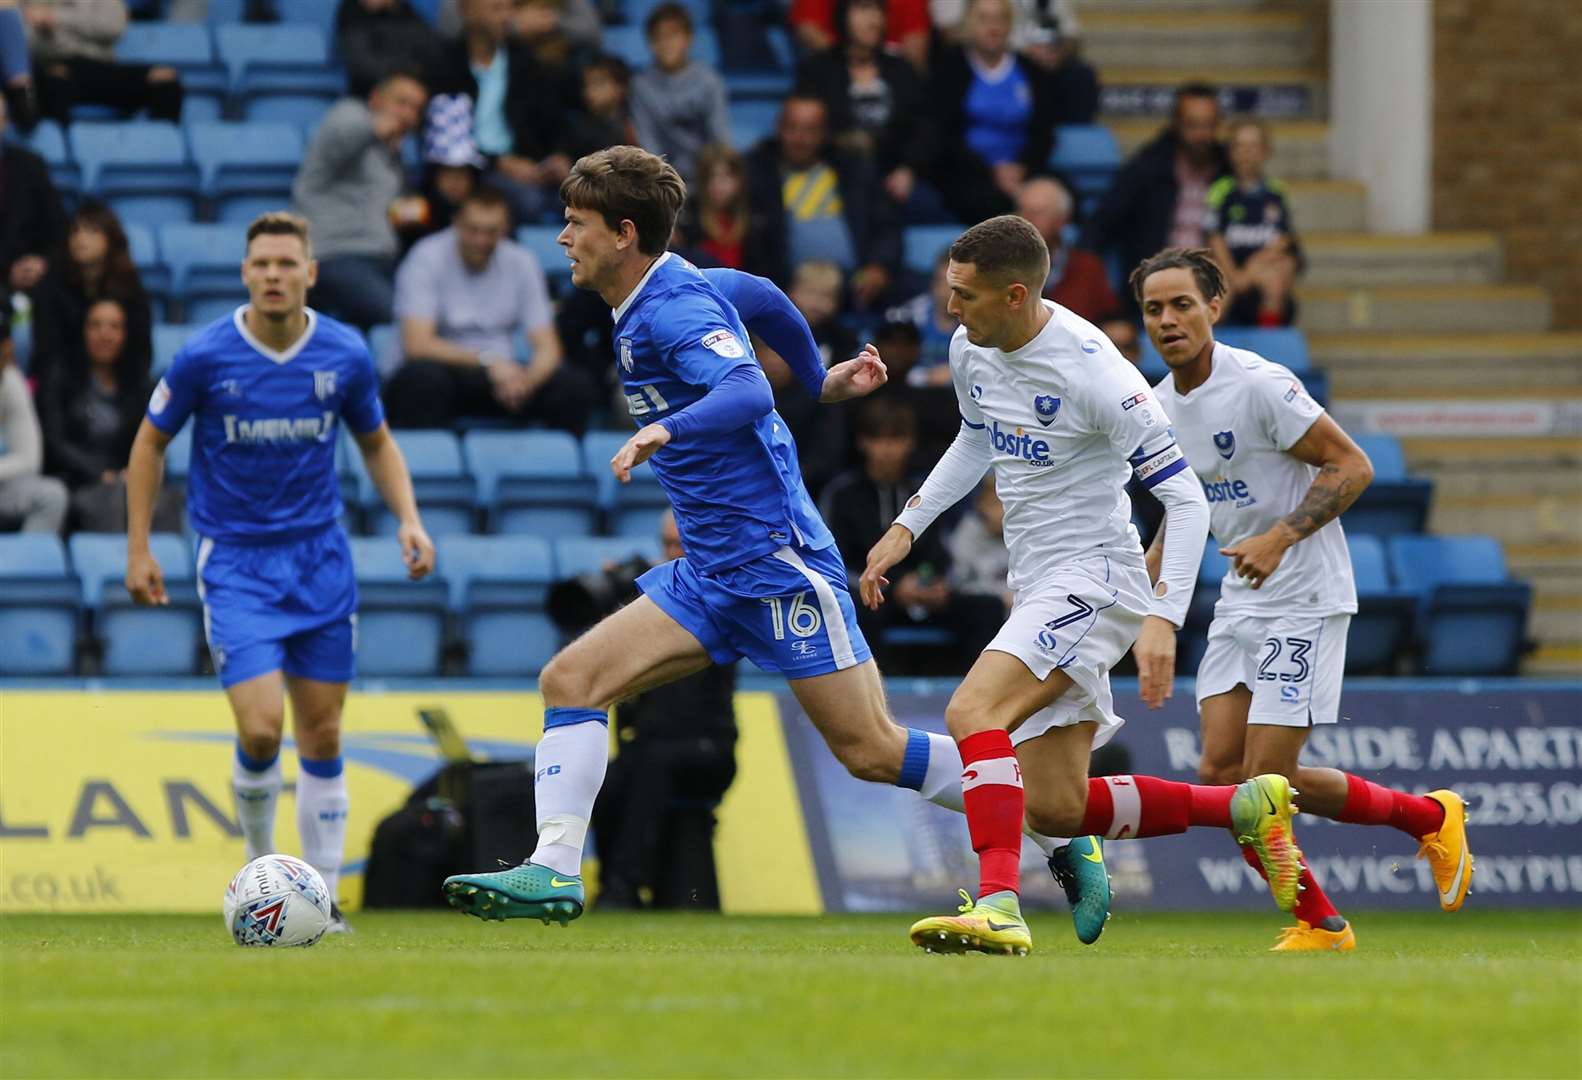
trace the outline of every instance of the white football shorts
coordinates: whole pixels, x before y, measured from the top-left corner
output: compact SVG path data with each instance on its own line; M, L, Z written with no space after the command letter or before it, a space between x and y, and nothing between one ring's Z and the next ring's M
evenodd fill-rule
M1196 677L1197 703L1245 684L1253 694L1247 723L1297 727L1338 722L1350 615L1261 617L1239 614L1216 615L1209 630L1207 647Z
M986 649L1008 653L1020 660L1042 681L1058 668L1075 683L1059 700L1029 717L1010 735L1014 745L1024 743L1053 729L1091 721L1098 725L1093 744L1096 749L1109 741L1125 722L1115 712L1108 673L1133 645L1151 605L1148 575L1143 565L1128 566L1101 554L1057 569L1033 589L1017 595L1007 621Z

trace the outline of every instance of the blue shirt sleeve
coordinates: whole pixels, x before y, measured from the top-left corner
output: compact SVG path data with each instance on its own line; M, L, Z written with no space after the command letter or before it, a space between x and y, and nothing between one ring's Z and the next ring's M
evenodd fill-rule
M773 410L773 394L766 377L757 365L743 365L732 368L702 398L658 422L670 432L672 445L710 438L747 426Z
M735 308L744 326L783 358L807 391L816 401L820 398L825 375L822 356L806 320L786 295L768 279L731 269L714 268L701 271L709 281Z
M183 347L176 354L169 369L157 384L151 396L146 413L147 420L167 435L175 435L202 401L204 384L202 363L189 347Z
M351 381L344 399L341 411L347 425L355 434L367 434L378 428L385 419L378 391L378 381L371 355L366 348L357 349L352 361Z

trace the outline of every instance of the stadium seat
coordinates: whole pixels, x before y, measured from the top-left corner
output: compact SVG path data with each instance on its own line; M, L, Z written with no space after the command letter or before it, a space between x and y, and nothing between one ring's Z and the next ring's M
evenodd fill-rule
M245 100L273 94L316 95L332 101L345 93L345 73L332 64L325 32L315 23L224 24L215 29L218 56L230 74L232 95Z
M1050 168L1067 180L1078 202L1079 216L1085 218L1108 187L1122 160L1118 142L1108 128L1102 125L1065 125L1057 128L1055 142L1049 161Z
M1418 671L1426 675L1491 675L1514 674L1525 644L1525 633L1532 597L1529 583L1508 579L1500 543L1491 536L1431 536L1398 535L1388 538L1390 564L1397 583L1417 598Z
M1249 350L1275 363L1281 364L1304 379L1312 369L1306 335L1296 327L1257 327L1225 325L1214 327L1214 335L1217 340L1233 348Z
M162 296L168 293L171 282L171 276L159 253L155 233L147 226L139 222L127 221L122 224L127 238L130 255L146 290L153 296Z
M657 534L657 525L652 535L645 537L633 536L578 538L556 538L553 543L557 579L563 580L602 570L606 564L621 562L635 556L640 556L652 563L659 563L663 557Z
M545 273L552 295L560 296L571 288L571 269L564 250L556 241L562 227L555 225L527 225L517 229L516 241L533 254Z
M771 63L766 63L762 50L753 50L744 56L725 55L722 71L733 110L737 102L752 100L766 100L778 103L788 94L794 81L795 53L785 26L759 23L759 27ZM739 144L737 148L745 152L748 146Z
M172 277L171 294L184 302L185 320L190 323L203 324L222 316L246 299L246 291L240 279L240 269L246 246L246 225L239 223L165 224L159 231L159 246Z
M577 535L593 533L597 506L595 482L585 472L580 448L574 436L563 432L545 430L537 431L470 431L463 438L463 452L467 467L477 482L477 502L487 511L490 533Z
M957 225L908 226L903 234L903 265L908 272L928 278L932 275L935 262L942 253L947 251L962 231Z
M432 676L440 672L450 588L438 573L420 582L409 581L398 545L390 538L353 537L349 540L358 582L358 673L371 676Z
M631 481L626 484L619 483L609 469L609 461L630 436L626 433L615 431L593 431L584 436L582 447L585 471L596 479L601 506L605 512L607 531L621 536L643 535L645 530L629 525L625 519L634 517L647 521L649 535L657 534L659 514L669 506L669 501L648 463L644 462L631 471Z
M242 123L188 124L186 130L192 157L200 172L200 195L209 202L221 221L248 222L264 209L283 209L290 205L292 183L303 156L302 136L296 127L283 123Z
M120 62L174 67L180 74L184 91L183 120L193 120L198 113L217 116L223 107L228 82L226 72L216 61L212 38L208 27L193 23L142 21L130 23L116 43L116 59ZM201 100L203 104L193 108Z
M230 24L240 24L245 16L246 0L207 0L207 21L212 28Z
M775 134L782 105L779 99L764 100L732 100L729 106L729 115L733 146L745 155L760 141Z
M276 12L282 22L290 24L304 23L318 26L330 48L334 47L336 14L339 5L325 2L321 0L274 0Z
M1394 587L1388 574L1385 550L1379 538L1371 535L1347 533L1347 538L1358 600L1358 611L1351 621L1347 642L1346 673L1368 673L1391 674L1396 657L1409 637L1415 614L1415 600L1411 595Z
M395 373L403 362L403 351L399 326L391 324L382 324L370 328L368 335L369 348L377 371L381 379L386 379Z
M195 581L191 555L184 537L173 534L155 534L150 538L151 552L160 565L170 603L159 607L136 606L122 584L126 563L126 535L79 533L70 537L69 552L82 584L84 606L94 612L94 635L102 645L102 672L107 675L171 675L194 674L202 635L201 603Z
M165 455L166 479L173 484L184 486L190 471L192 436L192 423L188 422L171 439L166 448Z
M285 123L297 128L306 144L333 103L322 96L279 94L248 99L244 104L244 119L249 122L262 123Z
M467 672L473 676L535 676L558 647L561 636L543 610L546 591L555 576L550 544L543 538L522 536L456 537L445 538L440 545L440 566L452 584L452 600L460 615L461 638L467 647Z
M49 169L52 182L61 193L69 195L77 192L81 182L81 171L79 165L71 159L64 132L54 120L45 120L38 123L31 134L24 139L24 143L44 160Z
M56 535L39 533L0 534L0 675L64 675L72 672L81 605L81 583L68 569L65 548Z
M396 429L393 434L405 457L426 529L433 536L472 532L475 506L475 484L464 468L459 440L450 430L426 430ZM399 524L384 505L363 465L361 455L353 454L352 460L359 475L362 504L369 523L369 531L375 535L394 536Z
M194 209L198 175L190 160L179 128L170 123L146 121L73 123L68 138L72 155L82 168L82 192L106 200L123 219L152 224L190 220Z
M1404 453L1398 440L1388 434L1360 434L1352 437L1368 455L1375 471L1373 481L1345 513L1342 520L1348 533L1364 533L1380 536L1423 532L1432 500L1432 482L1425 478L1407 476Z
M151 376L157 380L168 370L176 354L192 334L202 328L198 326L187 324L156 324L153 329L153 363Z

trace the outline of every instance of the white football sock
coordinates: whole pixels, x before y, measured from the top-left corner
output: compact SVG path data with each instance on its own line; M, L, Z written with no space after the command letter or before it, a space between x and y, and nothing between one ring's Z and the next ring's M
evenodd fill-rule
M348 818L349 801L342 759L338 757L325 761L301 759L296 791L297 819L304 860L314 867L325 880L332 900L337 898L338 877L343 860Z
M277 803L283 782L278 753L266 763L247 757L238 744L233 760L232 792L238 820L244 839L247 863L274 851L274 827Z
M948 735L909 729L909 740L900 783L904 786L914 786L908 779L916 781L916 790L928 801L959 813L965 813L961 775L964 768L957 743ZM1024 821L1024 831L1047 856L1070 841L1066 839L1049 837L1032 831ZM920 737L926 737L926 760L923 754L923 745Z
M535 798L539 841L530 861L565 875L580 875L583 848L594 802L604 780L608 762L608 742L607 713L599 709L546 708L545 732L535 751Z

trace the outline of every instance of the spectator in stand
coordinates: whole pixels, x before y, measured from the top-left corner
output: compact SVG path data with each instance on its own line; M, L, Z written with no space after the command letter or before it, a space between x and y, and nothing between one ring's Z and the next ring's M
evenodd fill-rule
M1099 107L1099 84L1096 70L1081 57L1080 27L1072 0L1013 0L1013 25L1010 42L1012 49L1047 72L1051 81L1051 92L1055 102L1054 124L1088 124L1094 122ZM930 16L943 42L953 44L960 41L968 0L929 0Z
M1217 137L1219 115L1217 91L1207 84L1191 83L1177 88L1171 125L1133 155L1122 167L1091 221L1092 249L1107 254L1113 253L1122 267L1131 267L1165 247L1204 247L1204 226L1208 192L1214 181L1229 171L1228 155ZM1135 300L1128 289L1120 298L1133 319L1139 314Z
M1008 614L1014 598L1008 587L1009 556L1003 534L1004 508L998 496L992 471L981 484L968 513L951 532L946 542L951 564L948 580L951 587L962 595L994 598L1001 603L1003 612Z
M55 261L54 267L34 293L34 356L31 372L43 390L60 374L85 370L80 358L84 342L84 328L91 305L103 299L117 300L122 315L122 335L128 370L148 373L152 356L152 313L150 301L130 254L127 238L118 216L103 204L86 202L72 215L62 254Z
M1133 364L1141 364L1141 355L1140 338L1137 326L1128 319L1122 317L1106 321L1100 327L1122 355Z
M418 241L451 226L462 203L479 186L484 162L473 141L470 129L471 103L464 95L438 95L429 103L428 116L434 121L424 128L423 139L424 168L421 193L422 205L418 214L399 229L403 256Z
M885 0L887 18L884 45L886 51L903 56L920 72L927 68L930 40L929 12L926 0ZM799 46L806 52L813 53L831 49L837 45L841 23L841 0L793 0L789 16L792 31Z
M748 156L748 201L753 210L747 243L750 270L784 285L788 281L790 267L811 259L829 259L849 275L851 298L857 309L871 308L888 290L901 262L901 226L893 203L884 197L873 168L861 158L835 151L828 142L826 108L820 99L793 92L783 103L777 136L763 141Z
M335 22L336 48L347 70L349 95L365 99L384 75L392 69L412 70L423 74L426 85L431 84L439 69L443 43L431 25L413 9L410 0L340 0Z
M38 155L16 142L0 138L0 204L4 210L0 215L0 291L31 293L44 277L48 268L48 257L61 247L66 235L65 216L60 199L50 179L47 165ZM0 98L0 136L4 136L8 120L7 103Z
M394 264L399 242L393 218L403 216L397 206L406 181L400 153L401 142L418 127L428 93L416 72L398 71L385 75L365 100L349 97L335 103L310 140L292 189L294 209L310 222L318 270L310 298L313 308L364 329L392 321Z
M856 337L838 318L843 290L843 277L839 265L827 260L811 260L797 265L787 295L807 322L819 349L825 368L855 356L858 349Z
M446 428L462 417L497 417L533 421L579 433L585 426L592 395L580 370L564 367L543 271L533 255L508 237L511 214L503 196L491 188L480 188L465 200L453 226L416 244L398 274L396 312L400 319L404 362L385 387L384 399L392 427ZM531 359L525 364L516 361L513 339L518 332L526 337Z
M1051 80L1042 68L1011 51L1012 8L1009 0L971 0L966 13L963 44L943 50L932 69L929 99L937 111L941 154L934 176L944 198L961 220L974 221L1009 212L1024 181L1045 170L1053 146L1055 105Z
M564 0L515 0L511 34L514 43L524 46L544 65L564 69L570 79L575 79L574 60L584 60L597 52L602 36L602 28L594 11L591 24L592 36L582 32L588 28L580 23L575 36L568 27L567 12L575 6L579 17L589 12L589 5L570 5Z
M637 145L637 137L630 106L630 70L624 61L614 55L600 54L589 61L581 70L581 108L566 117L560 150L564 156L573 162L590 153L615 145Z
M557 3L537 4L521 4L512 19L514 33L532 38L558 32L564 35L575 50L597 50L602 39L602 25L594 0L563 0ZM464 14L465 0L440 0L435 21L437 32L447 40L458 40L464 32Z
M33 82L26 26L16 0L0 0L0 87L5 101L15 114L18 126L24 131L31 131L37 120L36 90Z
M698 157L698 183L691 191L678 221L679 247L689 260L700 266L742 269L748 265L760 265L766 261L765 254L748 252L750 214L745 160L738 152L727 146L712 144L703 148Z
M1284 184L1266 177L1265 167L1272 148L1268 127L1258 119L1243 119L1231 125L1227 147L1233 175L1219 178L1208 191L1205 230L1209 235L1209 248L1224 271L1229 294L1224 319L1226 323L1272 327L1289 325L1295 312L1290 294L1301 265L1300 247L1294 232Z
M857 414L856 432L861 468L847 471L830 483L820 495L820 510L844 557L853 585L862 572L869 551L920 487L924 478L909 468L916 447L917 418L908 402L889 397L876 397L864 402ZM949 631L957 641L953 653L963 658L957 672L965 672L967 658L974 657L998 630L1004 614L999 600L960 596L948 585L949 557L940 532L920 535L907 558L888 572L892 585L886 602L877 612L858 605L859 625L885 670L903 670L905 651L887 643L884 631L891 627L929 627Z
M652 9L645 22L645 32L653 65L635 74L631 84L631 106L640 146L666 158L688 183L693 182L699 152L706 144L731 144L727 91L720 75L712 68L688 57L695 33L691 17L683 5L666 2Z
M517 224L536 221L550 204L556 188L569 171L571 160L557 150L562 134L563 118L574 108L577 92L564 71L544 67L526 46L512 43L513 11L511 0L463 0L463 38L449 49L444 72L435 85L436 94L463 94L473 103L472 133L479 150L488 159L485 182L506 194Z
M47 471L64 482L71 491L72 529L99 532L124 532L127 527L125 469L152 390L147 355L139 357L130 350L128 313L119 300L107 297L91 302L79 332L82 344L73 354L64 378L56 379L39 394L39 415L44 438ZM181 531L182 500L178 489L162 490L155 511L156 531Z
M69 502L69 492L60 480L42 475L43 445L39 422L26 379L16 366L10 332L11 313L9 303L0 292L0 528L60 534L65 523Z
M801 92L820 98L825 104L837 146L868 158L879 171L886 194L898 205L905 206L912 198L917 182L936 158L922 80L909 62L883 51L886 14L884 0L847 0L839 43L805 59L797 71L797 87Z
M886 313L886 320L907 322L917 328L919 335L919 352L915 365L906 373L905 382L913 386L949 386L951 382L949 363L949 345L959 323L947 310L951 292L945 275L950 261L947 249L936 258L928 290Z
M1027 181L1017 196L1017 213L1036 227L1049 247L1050 270L1042 295L1095 324L1118 317L1123 309L1111 286L1102 260L1093 253L1067 246L1063 232L1072 217L1072 198L1063 184L1051 178L1040 177Z
M36 70L41 114L67 125L72 105L97 104L132 110L146 110L153 119L175 122L180 119L183 91L178 72L170 66L116 63L113 48L127 27L128 15L124 0L22 0L22 14L30 35L30 45Z

